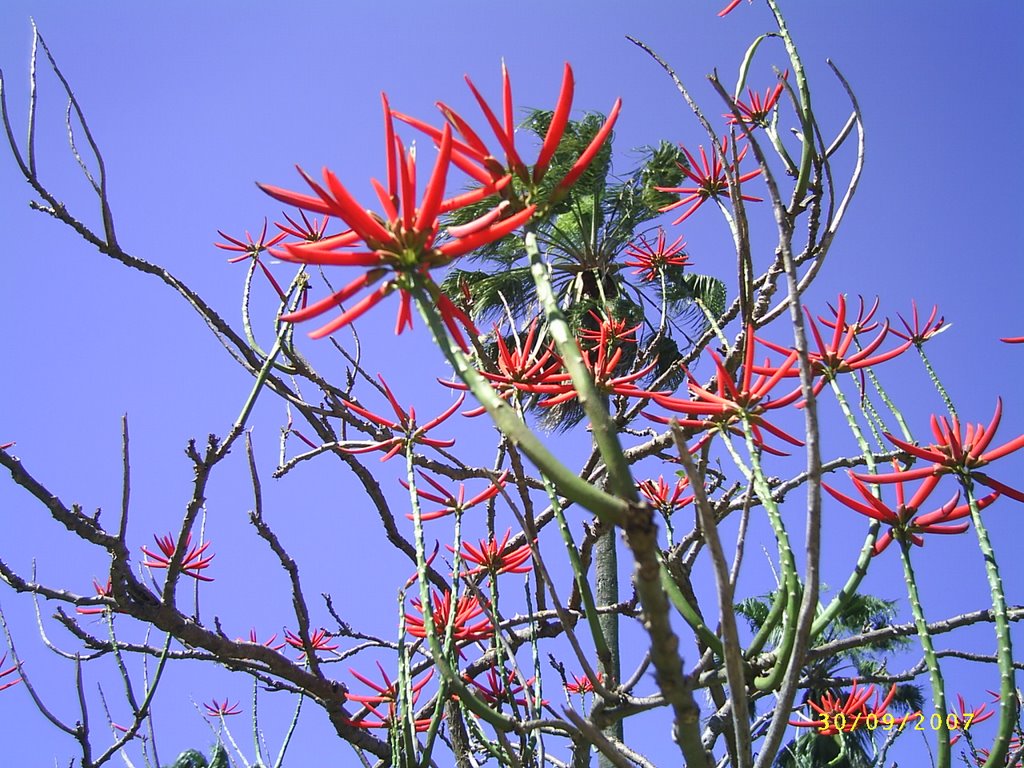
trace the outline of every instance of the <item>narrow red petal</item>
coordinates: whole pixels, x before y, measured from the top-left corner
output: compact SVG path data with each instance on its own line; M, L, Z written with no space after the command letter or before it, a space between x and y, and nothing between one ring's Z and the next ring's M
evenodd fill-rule
M558 101L533 172L533 183L539 182L543 177L564 133L568 121L574 93L574 81L571 67L567 62L564 67L563 79Z

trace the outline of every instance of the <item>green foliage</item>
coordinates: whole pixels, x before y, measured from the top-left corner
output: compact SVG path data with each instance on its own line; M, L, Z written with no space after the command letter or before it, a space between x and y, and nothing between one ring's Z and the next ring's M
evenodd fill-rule
M229 761L227 752L222 744L218 744L215 748L208 768L229 768Z
M780 768L816 768L827 765L833 768L872 768L873 733L864 727L841 735L842 745L838 737L820 735L813 729L808 729L780 751L775 764ZM804 669L802 676L812 681L823 681L805 689L801 700L805 703L809 700L819 701L825 692L842 698L849 692L826 685L824 681L837 676L866 678L887 673L885 656L906 647L911 641L903 636L878 641L813 662ZM812 647L875 630L893 624L896 618L896 603L873 596L856 593L849 597L835 619L814 641ZM775 594L771 593L765 596L748 598L735 606L737 613L746 619L752 631L756 631L766 622ZM923 695L920 687L912 684L900 684L889 707L896 713L905 714L923 708ZM778 633L773 633L772 642L779 642ZM880 691L880 699L887 692Z
M551 267L552 281L570 325L575 329L597 328L593 316L628 319L629 327L639 326L638 344L622 344L623 357L615 373L622 376L634 369L638 354L647 362L657 357L657 367L637 385L642 386L663 374L670 374L665 386L676 386L684 376L676 364L682 353L677 335L700 334L708 327L708 314L718 318L726 308L725 283L710 276L687 273L682 266L668 266L664 279L638 284L622 262L622 253L647 222L653 221L676 196L655 188L680 185L686 160L680 148L668 142L638 150L639 164L621 179L611 175L612 143L610 139L565 197L534 224L538 240ZM532 276L521 260L525 255L520 239L512 235L480 248L464 261L479 260L489 264L484 270L452 268L445 275L440 287L481 324L526 326L539 315ZM533 198L545 201L598 131L605 119L600 114L587 114L582 120L570 121L547 172ZM574 399L561 405L534 409L543 428L562 431L582 421L584 411ZM494 197L450 214L450 225L464 225L492 209ZM542 141L551 123L552 112L536 110L529 113L522 126ZM511 183L521 200L530 192L516 176ZM540 397L527 398L527 407L534 408ZM467 303L464 288L471 297Z
M227 752L223 745L218 743L214 748L209 763L202 753L197 750L190 749L180 754L170 768L228 768L230 764Z
M182 753L172 765L171 768L208 768L208 764L204 755L198 751L189 749Z

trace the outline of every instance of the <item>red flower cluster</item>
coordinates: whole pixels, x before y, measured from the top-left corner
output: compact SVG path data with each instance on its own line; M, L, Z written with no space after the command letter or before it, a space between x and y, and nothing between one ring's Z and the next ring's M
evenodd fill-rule
M390 729L394 722L398 697L397 682L390 679L382 666L378 661L377 666L384 682L383 686L376 683L351 668L350 673L361 682L373 690L375 694L365 695L348 694L347 699L364 705L377 719L362 718L348 721L351 726L367 729ZM411 703L414 707L422 690L432 677L433 669L425 677L411 686ZM431 718L415 719L415 728L418 733L429 729ZM377 705L385 703L388 705L387 715L383 714L377 709Z
M378 425L400 433L401 435L355 448L342 448L348 453L358 454L381 450L387 451L380 461L385 461L395 456L409 444L416 443L436 448L446 448L455 445L455 439L441 440L424 436L427 432L447 420L461 406L465 395L460 395L456 402L440 415L421 426L416 423L415 407L410 407L407 413L399 404L394 395L382 376L378 375L385 394L398 420L393 421L343 399L342 402L352 411Z
M229 258L228 263L235 263L251 258L258 265L281 299L285 300L285 293L276 279L260 258L260 254L282 241L289 233L285 231L273 237L270 241L266 241L267 231L267 220L265 219L259 239L254 241L249 231L245 232L245 241L232 237L219 230L218 233L229 242L227 243L215 243L215 247L230 251L239 252L240 256Z
M683 249L686 244L681 236L677 237L670 245L666 245L666 234L664 229L659 228L658 238L655 246L651 246L642 234L639 238L640 244L633 242L629 243L625 254L632 258L623 262L625 266L638 267L632 274L641 275L641 279L645 281L653 281L669 265L684 267L690 263Z
M684 194L685 197L660 209L663 213L690 203L693 203L682 215L673 221L673 225L677 225L694 213L709 199L715 199L728 194L729 188L727 173L734 173L736 168L750 147L746 145L738 154L734 164L726 165L722 159L728 156L728 138L722 137L719 150L713 152L713 161L709 162L703 146L699 148L701 163L684 147L681 147L689 162L689 166L677 163L678 168L697 186L691 187L654 187L657 191ZM736 181L741 184L754 178L760 174L762 170L758 169L739 176ZM741 194L741 199L752 202L761 202L762 198Z
M457 513L462 513L479 504L494 498L505 484L508 473L504 472L498 479L484 490L467 501L465 499L466 492L464 483L459 483L457 495L453 495L439 483L421 471L420 476L438 491L438 495L417 487L416 492L419 497L443 506L439 509L421 514L421 521L431 520ZM409 484L400 478L399 482L408 490ZM406 517L411 520L415 518L415 514L407 513Z
M222 717L240 714L241 712L238 703L231 704L226 697L221 703L214 699L208 703L204 703L203 706L208 715L215 717Z
M955 716L955 721L958 725L961 732L952 737L950 741L951 746L957 743L964 732L974 725L989 719L994 716L995 712L988 710L988 705L984 703L980 706L968 709L963 696L957 695L959 712L951 709L951 714ZM997 694L996 701L1000 700Z
M945 330L950 326L945 324L944 317L940 317L936 320L938 309L937 305L933 305L932 311L923 326L920 322L916 302L912 300L912 326L899 314L899 318L905 329L906 334L895 329L890 330L895 335L919 346L932 337Z
M749 423L756 444L771 453L781 453L765 445L761 430L763 429L793 445L804 445L801 441L765 420L764 412L793 404L802 394L798 388L778 399L769 399L770 391L785 377L792 374L798 353L790 351L785 361L778 368L756 367L754 361L756 343L752 326L747 327L744 363L737 383L719 356L712 352L716 368L716 392L705 390L687 371L689 378L688 388L695 399L685 400L669 396L653 395L656 403L674 412L694 416L705 416L705 419L683 419L678 421L682 426L698 429L739 431L735 423L745 421ZM671 419L645 412L646 417L666 425Z
M807 701L808 706L822 718L790 720L788 724L800 727L816 727L820 735L827 736L855 730L861 722L872 716L879 718L886 714L896 692L896 685L892 686L885 698L879 701L878 697L868 706L868 700L876 690L873 684L859 690L856 680L844 702L840 697L825 693L819 702ZM893 724L902 724L916 717L919 713L915 712L902 717L893 719ZM839 715L844 716L841 723L836 721Z
M531 177L515 148L511 90L507 71L503 71L504 120L500 122L468 78L467 82L505 153L505 163L499 163L469 124L453 110L438 104L448 122L442 130L391 110L386 97L382 96L384 113L387 187L372 179L382 213L371 213L358 202L333 172L324 168L322 185L299 169L313 195L261 184L261 188L274 198L305 211L337 217L350 228L333 236L305 237L306 243L288 244L272 253L282 260L305 264L360 267L368 270L330 296L282 317L288 322L299 322L324 314L373 286L378 286L330 322L313 332L314 339L326 336L352 322L396 290L401 295L395 333L412 326L412 291L419 285L429 291L450 334L464 349L468 349L460 327L477 334L470 318L431 282L430 270L447 265L455 259L507 235L529 221L537 205L519 200L507 188L513 176L504 167L534 187L546 173L569 120L574 84L571 68L566 64L560 97ZM394 133L394 116L433 137L440 151L427 184L417 206L416 158ZM622 103L617 101L603 126L555 189L554 198L564 194L591 162L608 137ZM507 198L469 224L447 228L447 238L439 244L441 215L502 193ZM478 189L447 199L443 195L452 164L482 184ZM266 245L233 240L229 248L258 253Z
M528 562L532 555L529 543L509 550L507 546L512 530L508 529L499 543L495 539L479 540L479 547L463 542L461 555L462 559L478 566L465 572L464 577L483 573L493 576L503 573L527 573L532 569ZM446 545L449 550L454 553L455 549Z
M855 474L856 479L871 483L893 483L951 474L965 479L970 479L1018 501L1024 502L1024 493L992 478L979 470L991 462L1024 447L1024 434L993 450L988 450L1000 422L1002 413L1002 403L999 397L992 420L987 427L981 424L968 424L964 433L958 419L954 417L951 424L945 415L940 419L933 415L931 419L931 426L936 442L926 447L917 446L886 433L886 437L895 445L913 456L932 463L931 466L879 475Z
M877 327L877 323L870 322L877 306L877 302L865 315L862 300L860 313L856 321L848 322L845 296L841 294L838 298L837 307L833 309L835 320L818 317L820 322L834 330L827 344L809 310L804 307L817 350L808 352L814 375L823 377L815 383L815 394L819 393L827 382L841 373L846 373L865 368L890 360L907 350L913 343L910 339L897 347L878 354L874 354L885 339L890 330L888 320L884 322L875 338L863 345L853 346L859 335ZM792 351L764 340L760 340L765 346L784 354ZM795 377L799 375L799 369L793 368L784 375Z
M529 328L525 340L520 344L517 335L515 349L511 350L503 337L495 326L497 357L495 362L498 372L480 371L481 375L491 383L500 397L507 399L515 392L535 393L535 388L562 374L561 360L550 346L541 347L537 339L538 322L534 319ZM463 391L468 389L466 384L459 382L442 382L446 386ZM482 406L465 412L465 416L479 416L487 410Z
M272 252L282 260L305 264L368 267L367 272L330 296L282 318L293 323L321 315L392 274L380 287L329 323L310 334L314 338L325 337L356 319L397 289L401 298L395 333L412 326L411 295L415 276L427 278L429 271L513 231L533 215L530 207L504 220L499 219L505 208L500 205L438 247L434 246L440 230L439 215L496 194L501 183L484 185L473 192L448 200L442 199L452 151L450 129L444 129L439 154L420 205L416 207L416 178L415 155L407 152L393 131L391 114L385 97L384 103L387 141L388 189L373 181L384 215L374 216L361 206L329 169L324 169L325 188L303 173L304 178L317 197L262 185L263 190L280 201L307 210L334 216L349 225L348 232L296 245L286 244L284 250ZM453 337L465 346L457 322L472 329L468 317L440 292L436 293L439 311Z
M671 516L675 511L684 507L691 503L694 499L693 495L683 495L690 482L686 477L677 480L674 489L670 490L670 486L665 480L663 476L659 476L657 483L652 480L646 480L638 483L638 489L650 505L666 516Z
M325 628L318 628L309 637L310 646L314 652L319 651L325 652L337 650L338 645L330 642L332 636ZM299 658L305 658L305 648L302 639L299 635L288 630L285 630L285 642L290 646L300 651Z
M212 542L208 541L200 546L191 548L191 532L187 535L185 547L188 552L182 560L181 567L181 572L200 581L210 582L215 580L200 573L208 567L215 555L203 557L204 553ZM169 533L164 538L153 535L161 554L157 554L144 547L140 548L147 558L143 563L145 567L163 569L168 568L175 552L176 547L173 535Z
M588 693L593 693L595 690L593 681L585 674L580 675L572 675L572 681L564 684L565 690L570 694L575 694L584 695ZM603 674L597 673L597 681L600 683L603 679Z
M108 578L105 584L101 584L98 580L93 579L93 585L96 593L96 597L108 598L112 597L112 581ZM108 608L103 605L98 606L80 606L76 607L76 612L85 615L92 615L104 613Z
M788 79L788 70L783 74L779 83L775 86L767 89L763 98L752 89L748 88L748 103L737 99L736 104L737 110L740 114L740 120L737 120L735 114L729 113L722 115L728 119L728 124L735 125L741 122L757 126L763 126L767 124L767 119L776 105L784 87L781 81Z
M472 641L485 640L493 636L494 630L490 620L486 617L478 621L472 621L485 612L477 598L470 595L464 595L453 601L450 590L446 589L442 595L435 590L432 594L431 617L437 634L443 636L450 618L454 613L453 624L453 637L458 641ZM421 615L405 614L408 633L414 637L425 638L426 634L423 618L424 608L419 599L412 599L412 606Z
M525 694L535 681L534 677L529 678L524 684L518 682L519 679L515 671L503 670L500 674L496 668L492 667L487 669L484 683L467 676L465 680L476 689L485 702L491 705L498 705L512 701L518 706L525 707L529 706L529 699Z
M850 472L851 479L865 502L857 501L841 493L824 483L822 485L832 496L851 509L890 526L889 530L880 536L873 547L875 556L884 551L893 540L908 541L917 546L923 546L922 534L956 534L965 532L969 527L969 522L953 523L970 515L969 504L956 505L961 496L958 490L951 500L936 510L926 514L917 514L940 480L936 475L928 476L911 498L906 502L903 481L896 480L896 508L891 508L869 490L857 475ZM977 501L979 509L987 507L998 497L999 493L993 493ZM878 479L877 475L864 476L871 482ZM895 461L893 466L899 468Z
M580 339L601 344L611 345L616 344L637 344L636 333L642 324L630 326L627 317L615 317L610 315L602 316L591 310L588 315L597 324L594 329L584 327L579 330L578 334Z
M621 364L624 352L623 345L612 346L610 335L610 326L606 323L602 323L598 332L598 341L593 347L583 353L583 361L593 377L595 387L603 394L642 398L649 398L661 393L650 392L640 388L635 383L653 370L657 364L657 359L639 370L616 376ZM531 391L550 395L538 403L541 407L549 407L574 400L578 395L568 372L548 376L546 381L533 387Z

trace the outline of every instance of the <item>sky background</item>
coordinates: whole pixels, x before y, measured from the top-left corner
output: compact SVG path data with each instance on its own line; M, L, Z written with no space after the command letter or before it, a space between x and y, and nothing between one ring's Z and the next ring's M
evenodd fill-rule
M730 85L748 42L771 25L761 2L717 20L718 2L519 3L509 8L472 2L366 4L231 2L166 5L7 2L0 9L0 61L16 137L23 142L32 16L74 89L104 154L119 240L128 252L167 267L235 322L244 271L213 246L218 228L237 236L281 212L252 182L300 188L293 166L333 168L360 199L384 169L379 94L386 89L394 108L433 121L438 98L476 117L461 77L467 72L487 95L497 94L502 57L510 68L517 107L552 107L566 60L576 71L575 116L625 101L615 134L617 170L632 168L629 149L666 139L696 146L704 136L665 74L623 36L634 35L665 56L713 116L723 111L702 76L716 68ZM1000 394L1006 407L998 444L1024 433L1023 347L1000 344L998 337L1023 335L1020 209L1021 41L1024 4L1007 2L821 2L783 3L807 69L826 134L836 132L849 114L824 58L839 65L857 93L867 127L868 157L860 192L807 301L819 311L840 292L881 297L889 315L935 304L954 326L928 348L964 419L988 422ZM26 466L65 499L114 517L120 493L120 416L130 414L133 471L132 540L139 546L176 527L192 473L181 451L188 438L227 432L252 384L182 300L155 280L113 263L27 205L30 192L7 151L0 153L0 296L7 332L0 337L0 443L13 439ZM394 625L396 579L409 565L364 540L377 534L340 478L312 467L271 484L283 409L267 396L255 412L253 438L263 471L269 513L303 559L306 592L331 591L371 610L366 630L384 633ZM252 624L268 635L294 625L279 571L244 520L252 501L238 448L207 494L217 579L203 609L223 616L228 634L244 635ZM40 579L86 592L105 564L45 517L43 510L9 482L0 484L0 557L25 573L35 560ZM399 399L438 413L449 396L422 383L444 372L422 326L400 338L391 337L393 301L364 330L369 369L391 373ZM237 674L176 668L156 710L161 757L168 762L185 746L206 747L211 738L190 703L226 697L249 704L249 684ZM939 618L988 605L980 556L971 540L930 540L918 568L930 617ZM38 147L40 176L70 208L95 226L98 216L63 138L63 100L52 76L40 76ZM69 692L74 670L42 649L30 602L3 590L0 599L40 693L60 716L77 719ZM0 694L0 717L12 725L4 749L12 763L41 766L73 754L74 744L44 723L20 686ZM1024 566L1015 549L1022 529L1022 506L1003 499L986 514L1012 604L1024 603ZM697 270L729 278L734 262L724 225L709 209L679 227ZM942 405L910 358L881 375L918 436L926 435L927 416ZM862 521L832 505L826 531L825 580L842 581L861 538ZM323 740L325 719L311 708L301 723L293 760L330 755L337 765L355 762L344 744ZM996 684L995 669L950 665L950 688L979 703ZM894 552L865 582L864 590L894 600L904 595ZM784 56L765 48L749 81L763 92ZM1021 486L1024 455L1003 459L992 475ZM284 731L286 707L270 702L270 744ZM965 633L981 652L991 652L991 630ZM400 499L397 465L382 473L382 483ZM51 640L64 649L75 647L61 628L47 625ZM771 241L764 240L754 263L767 263ZM479 438L459 434L462 447ZM235 736L249 741L242 721Z

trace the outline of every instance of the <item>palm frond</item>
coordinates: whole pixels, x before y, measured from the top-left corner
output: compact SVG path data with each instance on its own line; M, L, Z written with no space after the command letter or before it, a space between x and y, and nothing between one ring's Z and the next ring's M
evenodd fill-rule
M462 300L462 285L467 286L471 297L471 316L478 321L491 321L500 323L506 314L506 303L514 318L522 318L530 314L532 305L535 301L534 286L529 267L523 266L490 272L465 270L454 268L447 272L440 286L446 294L458 302Z

